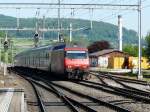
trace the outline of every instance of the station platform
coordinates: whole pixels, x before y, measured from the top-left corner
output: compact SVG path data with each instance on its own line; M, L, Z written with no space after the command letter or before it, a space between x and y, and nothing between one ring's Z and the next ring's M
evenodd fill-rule
M24 91L22 89L6 88L0 88L0 112L26 112L25 109L26 107L25 106Z

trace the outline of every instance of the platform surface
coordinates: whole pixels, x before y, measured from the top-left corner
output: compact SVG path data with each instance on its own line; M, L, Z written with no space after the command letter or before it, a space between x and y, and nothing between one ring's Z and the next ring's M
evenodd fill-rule
M25 104L24 95L24 91L20 89L8 88L0 88L0 112L25 112L25 107L24 102Z

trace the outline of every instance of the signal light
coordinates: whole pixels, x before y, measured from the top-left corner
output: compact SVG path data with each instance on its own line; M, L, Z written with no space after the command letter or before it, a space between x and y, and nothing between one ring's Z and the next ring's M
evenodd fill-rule
M39 36L38 33L35 33L34 36L36 38Z
M73 67L69 65L67 68L71 69Z
M7 50L9 46L8 43L9 45L8 41L4 41L3 45L5 50Z

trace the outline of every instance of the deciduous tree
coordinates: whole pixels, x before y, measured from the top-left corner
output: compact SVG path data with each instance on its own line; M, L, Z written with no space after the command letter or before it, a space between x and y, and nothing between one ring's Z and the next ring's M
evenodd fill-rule
M89 46L88 47L89 52L91 53L99 51L105 49L109 49L110 47L110 45L108 41L103 40L101 41L97 41L93 43Z
M146 50L146 55L150 62L150 34L149 32L145 38L147 43Z

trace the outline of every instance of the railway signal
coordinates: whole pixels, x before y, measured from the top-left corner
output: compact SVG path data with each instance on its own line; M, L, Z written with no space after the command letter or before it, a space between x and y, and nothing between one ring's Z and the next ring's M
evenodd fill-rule
M37 47L38 47L39 38L39 34L37 33L35 33L34 36L34 46Z
M4 51L7 51L9 46L9 45L8 41L4 41L3 45L4 47Z
M59 42L60 42L64 41L64 37L62 33L60 33L59 36Z

